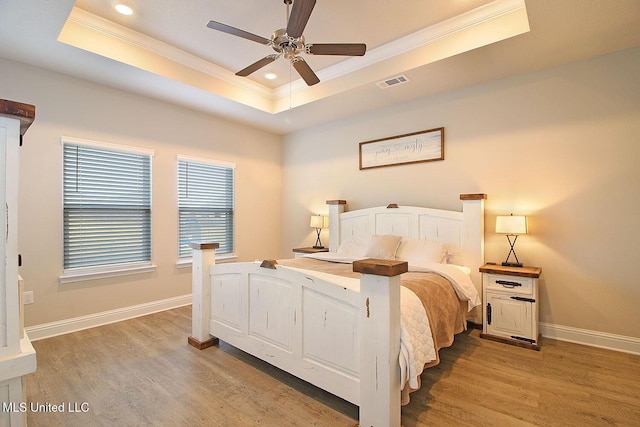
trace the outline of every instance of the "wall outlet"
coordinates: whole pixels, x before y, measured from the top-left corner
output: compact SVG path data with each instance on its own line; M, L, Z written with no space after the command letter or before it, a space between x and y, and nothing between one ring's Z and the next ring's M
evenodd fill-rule
M34 303L34 295L33 291L26 291L24 292L23 293L23 305L32 304Z

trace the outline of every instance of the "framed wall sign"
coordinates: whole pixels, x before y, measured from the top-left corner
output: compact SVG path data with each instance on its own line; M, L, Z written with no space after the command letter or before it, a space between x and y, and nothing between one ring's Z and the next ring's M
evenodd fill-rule
M360 170L404 164L444 160L444 127L433 129L396 136L375 140L363 142L359 143L359 154Z

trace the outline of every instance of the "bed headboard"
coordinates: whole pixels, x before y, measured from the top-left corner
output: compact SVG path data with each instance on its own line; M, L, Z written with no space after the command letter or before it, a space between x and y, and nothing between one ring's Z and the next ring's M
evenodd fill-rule
M376 207L350 211L345 210L346 200L329 200L329 245L330 251L336 252L341 241L351 236L363 234L390 234L440 242L446 245L449 263L463 265L471 269L471 277L478 290L481 291L481 281L478 269L484 264L484 206L485 194L461 194L462 211L452 211L420 207L390 205L386 207Z

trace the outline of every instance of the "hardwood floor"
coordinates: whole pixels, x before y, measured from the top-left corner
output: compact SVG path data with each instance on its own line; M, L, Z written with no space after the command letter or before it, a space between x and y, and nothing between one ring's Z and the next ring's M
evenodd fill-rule
M39 370L26 378L29 426L254 426L355 426L358 408L225 344L199 351L186 344L190 329L190 306L126 321L35 342ZM478 330L458 335L453 347L441 351L441 364L422 373L422 389L413 394L411 403L402 409L403 426L561 426L640 425L640 356L626 354L545 339L539 352L481 339ZM65 412L51 412L61 404ZM35 413L30 406L44 405Z

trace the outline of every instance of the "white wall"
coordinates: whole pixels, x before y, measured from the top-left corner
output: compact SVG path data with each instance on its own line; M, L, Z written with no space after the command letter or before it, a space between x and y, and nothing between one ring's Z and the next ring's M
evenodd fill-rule
M24 138L24 146L20 149L19 252L24 256L20 273L24 278L25 290L34 290L35 304L26 306L25 315L26 327L184 295L191 293L190 268L177 269L177 212L176 155L180 154L227 161L236 163L236 251L241 261L272 257L281 244L280 218L281 214L281 140L279 136L193 111L44 70L0 59L0 92L3 98L36 105L36 119ZM61 135L154 149L153 172L153 263L157 265L157 272L153 273L59 285L58 278L62 272L62 156ZM262 221L256 222L253 216L258 205Z
M313 243L313 231L308 228L309 214L326 210L326 199L346 199L351 209L395 203L460 210L459 193L488 193L486 220L486 261L502 262L509 250L505 236L495 234L495 215L513 213L529 215L531 234L519 238L516 247L521 262L542 267L541 294L541 322L638 338L640 320L637 260L640 250L640 78L640 49L633 49L598 58L452 92L404 105L288 135L284 142L283 173L284 224L283 251ZM363 170L358 169L358 142L445 126L445 161ZM381 91L379 96L392 96L390 92Z
M283 147L278 136L207 115L14 62L1 60L0 91L2 98L36 105L36 118L21 149L19 249L25 259L21 271L27 290L34 290L35 304L26 307L27 327L190 293L190 269L176 269L175 155L184 154L236 162L237 166L237 251L242 261L290 254L293 247L312 245L316 237L308 225L310 213L326 212L325 199L348 199L350 209L393 203L460 209L458 193L487 192L486 260L503 261L508 250L505 237L494 233L494 215L513 212L529 215L531 234L518 239L517 252L525 264L542 266L541 322L639 338L636 326L640 320L636 304L640 299L634 263L640 251L640 180L639 165L640 103L640 48L602 57L444 94L427 99L306 130L285 137ZM154 220L153 262L159 266L156 273L63 285L57 280L62 271L61 158L60 134L154 149ZM358 171L358 142L445 126L445 161ZM256 206L260 206L263 222L252 221Z

